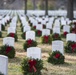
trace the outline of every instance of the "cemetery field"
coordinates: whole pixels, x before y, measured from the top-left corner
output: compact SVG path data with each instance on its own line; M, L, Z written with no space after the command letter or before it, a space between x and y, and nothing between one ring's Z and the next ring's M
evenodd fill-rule
M42 71L42 75L76 75L76 54L70 54L64 53L65 57L65 63L61 65L53 65L47 62L47 59L49 55L50 52L51 54L51 44L46 45L48 44L41 44L41 38L40 37L36 37L36 41L38 42L38 47L41 48L42 52L42 58L44 65L44 69ZM21 36L22 32L21 31L20 23L19 21L18 21L17 25L18 23L17 28L18 42L15 42L15 46L16 54L15 58L11 59L9 59L8 63L9 61L8 66L8 75L23 75L21 71L21 63L24 57L25 58L26 57L26 53L23 48L23 43L24 45L25 40L23 40ZM7 28L10 26L8 25L7 24L6 29L5 31L2 31L2 38L0 38L0 46L2 46L3 40L3 38L7 36ZM65 39L62 40L65 42Z

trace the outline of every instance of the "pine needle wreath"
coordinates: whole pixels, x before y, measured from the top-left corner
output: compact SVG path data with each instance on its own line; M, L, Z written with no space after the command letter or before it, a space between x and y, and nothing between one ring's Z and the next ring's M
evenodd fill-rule
M3 32L5 29L5 27L2 23L1 28Z
M61 38L60 34L56 33L52 34L52 39L55 40L61 40Z
M2 32L0 30L0 39L2 36Z
M38 37L42 35L42 31L40 30L36 30L35 33L36 31L36 36L38 36Z
M41 75L41 71L43 68L43 61L38 59L30 59L26 58L25 60L24 58L21 64L21 67L23 75Z
M64 62L65 57L58 51L53 51L52 54L49 55L48 62L54 64L63 64Z
M65 31L64 33L63 31L62 37L65 38L67 37L65 36L69 33Z
M15 56L15 51L14 47L5 45L1 46L0 50L0 54L7 56L9 57L7 58L14 58Z
M32 26L31 30L36 30L36 26Z
M26 32L23 32L21 36L23 39L26 39Z
M51 44L52 40L52 37L49 35L45 35L41 37L43 39L41 40L43 44Z
M76 42L72 41L68 41L66 44L65 48L65 52L68 53L76 53Z
M37 46L37 42L33 40L29 39L27 40L26 40L23 46L23 47L26 52L27 48L32 47L36 47Z
M18 40L18 37L16 33L10 33L6 36L15 38L15 42L19 41Z

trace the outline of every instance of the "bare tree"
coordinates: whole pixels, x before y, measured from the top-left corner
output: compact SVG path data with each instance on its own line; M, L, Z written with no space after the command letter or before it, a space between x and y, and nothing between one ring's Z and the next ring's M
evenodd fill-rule
M74 0L68 0L67 5L67 17L71 20L73 20L73 15L74 17L73 10Z
M45 15L48 15L48 0L45 0Z
M27 14L27 0L25 0L25 14Z

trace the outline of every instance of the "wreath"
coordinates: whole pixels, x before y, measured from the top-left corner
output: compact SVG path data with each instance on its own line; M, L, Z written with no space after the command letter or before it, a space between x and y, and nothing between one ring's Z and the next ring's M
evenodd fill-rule
M14 47L5 45L4 45L2 46L1 46L0 50L0 54L7 56L10 58L14 58L15 56L15 51Z
M10 33L6 36L15 38L15 42L19 41L18 40L18 37L16 33Z
M36 47L37 46L37 42L33 40L29 39L27 40L26 40L23 46L25 51L26 50L28 49L26 48L32 47Z
M65 38L67 37L65 36L69 33L65 31L64 33L63 31L62 37Z
M21 36L23 39L26 39L26 32L23 32Z
M49 55L48 62L54 64L63 64L64 62L65 57L58 51L53 51L52 54Z
M46 29L46 25L43 24L43 28Z
M0 37L2 37L2 32L0 30Z
M55 34L52 34L52 39L55 40L61 40L61 36L57 33L53 33Z
M68 41L66 44L65 48L65 52L68 53L76 53L76 42L72 41Z
M32 30L36 30L36 26L34 26L30 29Z
M70 32L73 33L75 33L76 35L76 28L71 28Z
M5 29L5 25L2 24L1 27L2 31L6 30Z
M38 59L30 59L26 58L25 60L24 58L21 64L21 67L23 75L41 75L41 71L43 68L43 61Z
M42 43L45 44L51 44L52 39L50 35L45 35L43 36L42 37Z
M38 37L42 35L42 31L40 30L36 30L36 36L38 36Z

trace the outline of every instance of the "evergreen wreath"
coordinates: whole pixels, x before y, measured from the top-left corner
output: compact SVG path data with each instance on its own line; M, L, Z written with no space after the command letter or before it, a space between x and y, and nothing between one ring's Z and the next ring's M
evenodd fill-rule
M19 41L18 40L18 37L16 33L10 33L6 36L15 38L15 42Z
M72 41L68 41L66 44L65 48L65 52L68 53L76 53L76 42Z
M5 31L5 25L2 24L1 27L2 31Z
M42 35L42 31L40 30L36 30L35 33L36 31L36 36L38 36L38 37Z
M0 54L7 56L9 57L7 58L14 58L15 56L15 51L14 47L5 45L1 46L0 50Z
M27 50L27 48L32 47L36 47L37 46L37 42L33 40L29 39L27 40L26 40L23 46L24 50Z
M52 34L52 39L55 40L61 40L61 38L60 34L56 33Z
M21 36L23 39L26 39L26 32L23 32Z
M52 37L49 35L45 35L41 37L43 39L41 40L43 44L51 44L52 40Z
M2 32L0 30L0 39L2 36Z
M21 64L21 67L23 75L41 75L41 71L43 68L43 61L38 59L30 59L26 58L25 60L24 58Z
M62 37L65 38L67 37L65 36L69 33L65 31L64 33L63 31Z
M65 57L58 51L53 51L52 54L49 55L48 62L54 64L63 64L64 62Z

